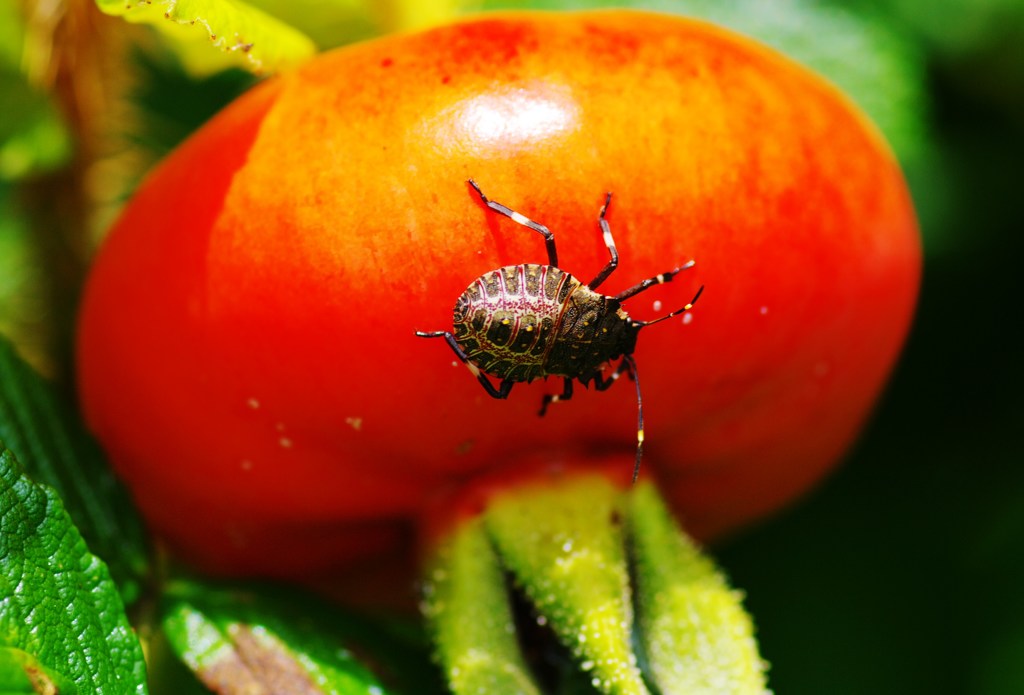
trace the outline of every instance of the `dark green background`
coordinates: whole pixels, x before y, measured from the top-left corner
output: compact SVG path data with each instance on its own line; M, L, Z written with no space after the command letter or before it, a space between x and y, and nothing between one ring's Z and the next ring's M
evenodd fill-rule
M928 43L926 89L931 101L929 167L908 170L925 233L926 261L919 311L904 354L870 427L843 467L815 493L786 513L720 548L718 554L736 584L748 592L748 605L757 619L764 656L773 663L770 682L777 693L974 693L986 695L1024 693L1024 345L1022 297L1024 241L1021 188L1024 183L1024 85L1019 10L1016 24L995 32L971 53L952 55ZM1016 30L1017 63L1004 53Z

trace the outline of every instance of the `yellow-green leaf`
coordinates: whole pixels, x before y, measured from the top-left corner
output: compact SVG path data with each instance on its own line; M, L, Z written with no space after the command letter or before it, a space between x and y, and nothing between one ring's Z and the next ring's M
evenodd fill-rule
M140 2L133 0L97 0L98 7L105 13L123 17L129 21L150 24L184 42L181 52L186 53L189 40L201 40L235 58L239 64L256 73L271 73L290 68L310 58L316 51L313 41L299 30L251 5L237 0L160 0L153 2ZM220 60L215 51L209 51L210 62L216 64Z

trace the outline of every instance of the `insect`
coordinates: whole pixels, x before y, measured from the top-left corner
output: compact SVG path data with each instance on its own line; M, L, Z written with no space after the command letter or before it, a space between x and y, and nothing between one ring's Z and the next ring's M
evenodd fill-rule
M634 321L622 307L622 302L656 285L671 281L678 273L695 265L693 260L664 273L644 280L614 296L607 296L595 291L618 267L619 257L606 216L612 195L608 192L597 219L611 259L593 279L586 284L559 268L554 235L548 228L485 196L479 185L471 179L468 183L490 209L544 236L548 258L548 265L526 264L504 266L476 278L456 301L453 313L453 331L416 332L417 337L444 338L460 361L465 364L492 398L506 399L515 383L554 376L563 378L562 393L544 395L539 415L543 416L551 403L571 399L574 379L604 392L624 373L635 382L638 408L637 444L633 480L637 479L643 454L644 422L640 382L633 354L640 329L689 311L705 289L701 286L692 300L681 308L652 321ZM621 357L618 366L606 376L606 368ZM488 375L501 379L496 388Z

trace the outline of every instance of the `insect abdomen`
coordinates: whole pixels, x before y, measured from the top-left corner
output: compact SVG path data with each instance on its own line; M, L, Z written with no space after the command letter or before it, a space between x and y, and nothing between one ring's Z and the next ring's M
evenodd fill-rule
M556 267L532 264L503 267L485 274L473 282L459 298L454 308L454 336L469 359L485 372L510 381L529 381L547 375L544 368L545 358L551 347L565 300L581 284L575 278Z

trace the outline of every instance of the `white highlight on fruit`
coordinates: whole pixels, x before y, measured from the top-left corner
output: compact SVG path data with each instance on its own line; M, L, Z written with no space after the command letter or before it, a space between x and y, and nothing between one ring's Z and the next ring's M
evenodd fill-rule
M503 89L497 88L461 101L430 118L424 119L423 128L430 133L431 140L442 143L455 152L489 145L520 146L539 142L573 129L577 127L580 108L570 90L563 86L539 81L534 81Z

